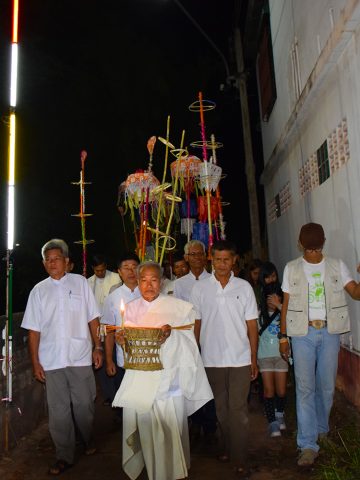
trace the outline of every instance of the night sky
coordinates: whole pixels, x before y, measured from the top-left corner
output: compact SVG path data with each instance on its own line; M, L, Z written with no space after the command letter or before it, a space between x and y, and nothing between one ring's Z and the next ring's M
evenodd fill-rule
M87 222L87 236L97 242L89 247L89 254L104 252L114 261L125 248L125 234L129 243L133 235L127 222L124 235L121 219L116 207L118 185L137 169L146 169L148 160L147 139L153 135L166 137L166 116L171 115L170 141L178 148L183 128L186 145L200 139L199 116L187 109L201 90L205 98L216 102L217 108L205 116L207 135L213 134L225 145L218 153L218 162L227 176L220 184L223 198L232 204L224 209L227 236L236 243L241 253L251 248L239 97L236 87L219 88L226 83L226 73L220 58L172 0L20 0L19 54L17 134L16 242L20 244L14 252L14 273L15 311L23 308L30 288L45 275L41 263L40 248L49 238L58 237L67 240L81 272L80 259L81 247L72 243L81 238L80 221L70 215L79 211L79 189L70 183L79 179L81 149L87 150L86 179L92 182L86 189L86 211L94 214ZM8 146L7 129L10 50L11 36L11 0L0 0L0 147L1 211L0 252L2 257L6 252L6 168ZM234 23L234 0L183 0L183 4L225 55L232 70L235 64L229 47ZM157 177L162 178L165 147L157 142L154 153L154 170ZM5 265L2 261L0 280L0 314L4 312ZM261 147L258 133L254 141L257 170L261 174ZM255 78L250 77L250 106L256 111ZM201 157L201 151L189 151Z

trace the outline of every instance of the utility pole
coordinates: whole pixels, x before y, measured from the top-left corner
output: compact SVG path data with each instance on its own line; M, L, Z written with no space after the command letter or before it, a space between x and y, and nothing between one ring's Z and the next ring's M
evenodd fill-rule
M252 143L247 91L246 74L244 71L244 64L242 42L239 28L235 28L234 37L237 71L238 88L239 88L242 119L242 125L245 156L245 166L249 203L249 208L251 232L252 254L254 258L261 258L261 242L259 216L258 203L255 175L255 167L253 155Z

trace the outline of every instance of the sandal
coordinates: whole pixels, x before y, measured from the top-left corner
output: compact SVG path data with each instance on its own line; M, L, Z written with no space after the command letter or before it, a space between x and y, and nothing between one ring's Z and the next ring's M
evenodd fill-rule
M57 476L63 473L67 470L73 466L73 464L67 462L67 461L59 459L49 468L48 473L48 474L53 476Z
M251 472L250 470L244 467L238 467L235 469L235 473L237 477L242 479L245 480L250 478Z
M228 463L230 460L229 456L226 454L222 454L217 457L217 460L221 463Z
M93 445L89 446L87 446L85 450L85 455L90 456L94 455L97 451L97 448Z

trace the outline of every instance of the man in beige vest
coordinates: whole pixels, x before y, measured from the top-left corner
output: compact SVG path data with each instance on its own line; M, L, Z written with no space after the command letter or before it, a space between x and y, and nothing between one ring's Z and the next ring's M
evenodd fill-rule
M292 338L292 345L296 383L297 421L298 425L297 442L300 453L298 465L304 467L312 465L318 455L319 447L317 442L326 436L329 430L329 417L334 394L340 344L340 334L350 331L349 314L344 289L354 300L360 300L360 284L355 282L343 261L324 256L322 251L325 241L324 230L320 224L310 223L302 226L299 237L299 246L303 252L303 256L288 263L284 271L282 289L284 293L284 298L281 315L281 324L279 336L281 356L289 358L289 346L288 337Z

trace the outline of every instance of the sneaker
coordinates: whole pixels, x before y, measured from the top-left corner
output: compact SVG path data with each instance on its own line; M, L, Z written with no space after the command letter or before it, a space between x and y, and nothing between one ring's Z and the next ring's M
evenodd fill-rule
M270 437L274 438L275 437L280 437L281 435L280 429L280 425L278 421L274 421L269 424L269 431Z
M276 419L279 423L280 429L282 431L286 430L286 425L284 417L284 413L282 412L276 412L275 415Z
M315 460L318 456L318 452L312 449L303 449L300 454L298 461L297 460L297 465L301 467L308 467L313 465Z

